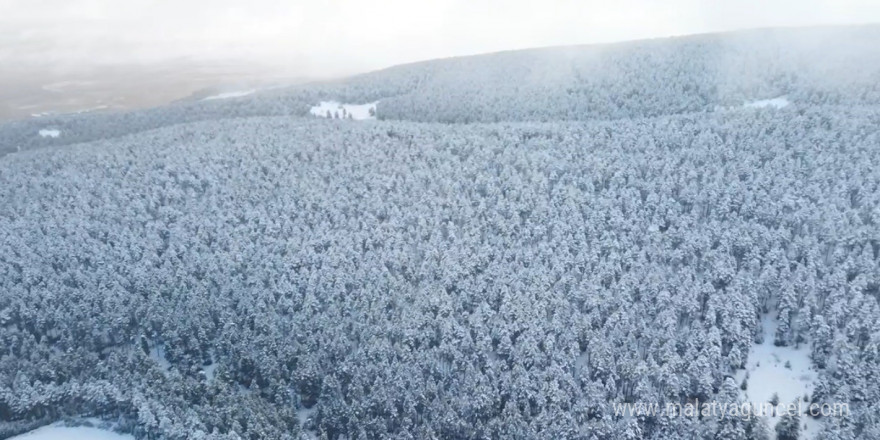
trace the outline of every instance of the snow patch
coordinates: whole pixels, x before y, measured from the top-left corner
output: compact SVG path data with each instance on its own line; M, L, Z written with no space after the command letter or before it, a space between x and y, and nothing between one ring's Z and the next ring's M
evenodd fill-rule
M377 102L362 104L346 104L333 101L322 101L319 105L314 106L310 109L310 113L318 117L342 119L365 120L372 120L376 119Z
M107 430L89 427L72 427L56 426L52 425L43 427L33 431L13 437L8 440L134 440L134 437L130 435L117 433Z
M799 400L803 410L808 410L809 402L803 402L804 395L811 395L818 376L817 371L813 368L809 353L809 343L801 343L797 349L792 346L774 346L774 339L777 323L770 313L762 318L763 336L763 344L752 344L746 369L738 371L736 377L737 383L741 383L748 372L747 387L745 394L746 400L756 406L768 405L774 394L778 395L780 405L787 405ZM821 423L805 414L800 416L801 430L801 438L807 440L814 438L821 428ZM775 426L779 419L779 415L765 417L775 439Z
M38 133L41 137L45 138L49 137L53 138L57 138L61 135L61 131L57 129L41 129Z
M314 430L306 429L307 424L314 414L317 408L314 406L311 408L300 408L296 411L296 415L300 424L300 427L302 427L304 436L310 439L317 439L318 437L317 432Z
M589 366L588 362L589 358L589 351L584 351L578 355L575 361L575 371L578 377L588 377L589 372L588 370Z
M743 107L750 108L760 108L773 107L777 109L787 107L790 103L786 96L781 96L776 98L754 101L745 103Z
M216 375L216 371L217 365L216 363L212 363L212 364L204 367L202 371L205 375L206 380L207 382L211 382L215 379Z
M149 357L155 361L159 365L163 371L167 371L171 368L171 364L165 356L165 347L161 344L157 344L150 349Z
M237 98L247 96L252 94L256 92L256 90L252 89L251 90L235 91L222 93L215 95L209 96L202 99L205 101L211 100L226 99Z
M216 376L216 371L218 364L214 358L213 353L211 356L211 364L203 366L201 371L204 375L206 383L210 383L214 381Z
M79 110L74 113L78 114L89 113L107 109L110 107L107 105L98 105L96 106Z

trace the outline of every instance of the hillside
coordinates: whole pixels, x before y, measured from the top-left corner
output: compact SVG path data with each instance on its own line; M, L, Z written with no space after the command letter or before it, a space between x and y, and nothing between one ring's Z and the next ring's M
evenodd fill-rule
M340 91L330 88L328 93L339 93L346 99L380 100L379 114L386 119L434 122L479 122L578 120L626 118L713 111L720 107L739 106L749 101L785 96L805 106L819 104L880 104L880 52L875 43L880 37L880 26L837 28L772 29L631 42L608 45L563 47L509 52L413 64L357 77L343 84Z
M268 90L237 99L184 102L149 110L112 114L51 116L0 125L0 154L44 146L85 142L182 123L240 117L271 116L310 117L309 109L323 100L359 104L377 102L379 119L430 122L482 122L584 120L647 117L694 112L712 112L760 100L784 97L802 107L817 105L880 105L880 50L874 42L880 40L880 25L756 30L601 45L545 48L439 60L403 65L338 81ZM51 139L35 135L42 129L62 130L65 136Z
M46 118L0 125L0 214L0 439L67 419L99 418L138 439L545 439L852 439L880 438L880 352L880 101L877 26L839 28L767 30L593 46L528 50L412 64L332 82L125 113ZM623 405L741 404L774 399L846 410L826 416L688 416L621 413ZM323 119L308 112L322 101L362 104L378 101L377 120Z

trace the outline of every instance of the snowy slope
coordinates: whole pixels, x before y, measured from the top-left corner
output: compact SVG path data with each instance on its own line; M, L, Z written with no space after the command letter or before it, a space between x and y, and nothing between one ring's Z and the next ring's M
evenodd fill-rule
M110 431L96 428L86 427L47 426L12 438L9 440L134 440L133 436L125 434L120 434Z

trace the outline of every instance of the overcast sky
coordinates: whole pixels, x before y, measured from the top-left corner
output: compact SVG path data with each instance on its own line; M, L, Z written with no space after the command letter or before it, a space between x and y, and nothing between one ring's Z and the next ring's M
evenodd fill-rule
M594 43L759 27L880 22L880 1L876 0L573 0L307 0L0 0L0 64L33 62L68 63L154 61L178 57L258 61L287 67L303 75L326 76L370 70L400 63L442 57L548 45Z

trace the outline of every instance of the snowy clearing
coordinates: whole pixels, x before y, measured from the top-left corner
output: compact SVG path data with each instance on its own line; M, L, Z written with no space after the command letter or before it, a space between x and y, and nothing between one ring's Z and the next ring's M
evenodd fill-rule
M133 436L125 434L121 434L106 430L89 427L74 427L52 426L46 426L33 431L13 437L9 440L134 440Z
M211 100L226 99L237 98L247 96L252 94L257 91L252 89L250 90L236 91L220 93L220 94L209 96L202 99L205 101Z
M760 108L773 107L777 109L787 107L790 103L786 96L781 96L776 98L754 101L745 103L743 107L750 108Z
M322 101L319 105L315 106L310 109L310 113L318 117L342 119L365 120L371 120L376 119L376 110L377 102L362 104L344 104L334 101Z
M216 362L210 365L203 367L202 371L205 377L205 382L209 383L213 382L216 376L216 370L217 366Z
M57 138L60 136L61 132L60 130L54 129L41 129L38 133L41 137L46 138L46 137Z
M744 393L747 401L756 406L767 404L776 393L780 405L787 405L798 400L805 411L809 406L809 402L804 402L803 397L812 393L817 374L812 365L809 354L809 343L803 343L796 349L792 346L776 346L773 341L778 322L772 316L776 313L772 311L762 318L764 339L762 344L752 344L746 369L738 371L736 379L740 384L748 373L747 389ZM821 427L820 422L804 414L800 418L802 439L813 439ZM775 438L774 428L779 419L777 414L766 418Z
M317 432L311 429L304 429L310 418L312 418L316 411L316 406L311 408L301 408L297 410L297 417L299 421L301 427L303 427L303 433L305 437L312 439L317 439L318 437Z
M205 378L205 382L209 383L213 382L216 376L216 371L218 364L214 358L214 356L212 352L210 364L203 366L201 371Z
M171 368L171 364L165 356L165 349L163 344L157 344L150 349L149 357L156 362L163 371L167 371Z
M108 109L109 107L110 106L106 105L101 104L103 105L98 105L93 107L82 109L75 112L77 114L87 113Z

